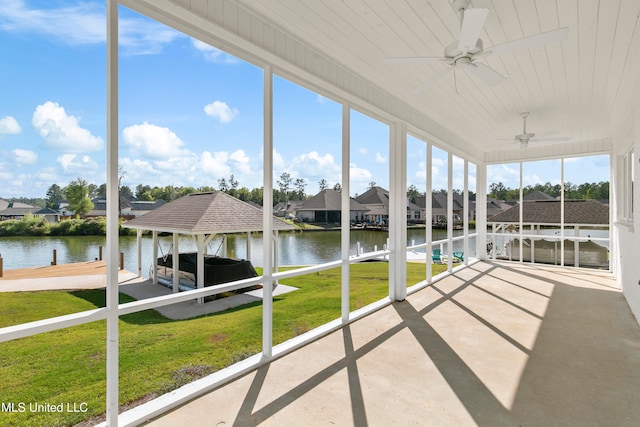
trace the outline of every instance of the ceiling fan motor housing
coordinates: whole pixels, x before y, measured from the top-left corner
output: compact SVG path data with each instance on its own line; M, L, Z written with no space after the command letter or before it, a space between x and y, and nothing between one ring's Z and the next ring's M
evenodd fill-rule
M483 44L482 40L478 37L475 47L471 48L465 53L459 49L459 43L457 40L451 43L445 47L444 51L444 55L446 58L450 58L454 59L459 56L464 55L474 55L479 53L483 51Z

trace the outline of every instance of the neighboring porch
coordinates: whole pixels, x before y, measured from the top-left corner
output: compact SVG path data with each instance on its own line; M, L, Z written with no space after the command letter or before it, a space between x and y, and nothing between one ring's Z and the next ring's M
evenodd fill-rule
M640 330L612 275L606 272L507 262L478 262L409 295L405 301L393 303L320 339L269 363L151 422L151 426L200 425L412 425L637 425L640 411ZM122 422L144 409L144 405L123 415Z

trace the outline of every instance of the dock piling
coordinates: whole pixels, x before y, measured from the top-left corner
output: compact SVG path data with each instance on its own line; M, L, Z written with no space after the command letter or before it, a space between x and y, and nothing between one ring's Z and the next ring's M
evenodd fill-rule
M53 259L51 263L51 265L57 265L57 250L55 249L53 249Z

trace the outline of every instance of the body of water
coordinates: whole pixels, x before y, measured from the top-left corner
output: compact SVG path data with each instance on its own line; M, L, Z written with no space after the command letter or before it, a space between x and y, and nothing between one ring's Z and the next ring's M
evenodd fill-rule
M53 251L56 250L58 264L88 261L98 258L101 245L106 253L104 236L77 236L37 237L21 236L19 237L0 237L0 253L3 259L4 270L49 265L53 259ZM341 243L340 230L334 231L299 232L280 232L278 240L278 261L280 265L303 265L316 264L339 260L341 256ZM381 251L386 243L388 234L384 232L363 230L352 230L350 255L356 255L358 242L363 252L371 252L376 248ZM119 249L124 255L125 269L133 272L137 271L137 246L135 237L126 236L119 239ZM247 258L247 239L245 234L227 235L227 255L239 258ZM255 266L262 266L262 233L252 233L250 240L250 259ZM151 237L142 237L142 274L147 277L152 260L153 249ZM408 229L408 245L417 245L425 242L425 229ZM188 236L181 236L178 243L180 252L196 251L195 240ZM159 257L172 252L172 237L160 237ZM222 255L223 251L222 236L217 236L208 246L208 253ZM446 239L446 230L433 230L433 240ZM454 242L454 250L463 250L463 240ZM474 256L475 250L474 241L470 241L470 256ZM455 230L454 236L462 236L462 231Z

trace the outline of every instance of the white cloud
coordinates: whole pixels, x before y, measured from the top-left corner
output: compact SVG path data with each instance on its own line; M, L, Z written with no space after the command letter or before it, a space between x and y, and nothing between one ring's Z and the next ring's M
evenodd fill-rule
M19 164L36 164L38 159L37 153L33 151L21 149L15 149L11 151L15 157L15 162Z
M275 147L273 150L273 169L274 171L281 170L285 167L285 163L284 159L280 153L276 151Z
M321 177L329 181L339 180L340 174L340 165L336 164L335 160L332 154L328 153L321 155L315 150L308 153L293 158L290 168L293 171L297 171L296 174L311 177Z
M225 102L221 101L215 101L209 104L204 107L204 110L207 115L217 119L223 124L231 122L234 118L238 116L239 112L236 108L232 108L228 106Z
M383 156L378 152L376 152L376 162L379 163L386 163L387 159L387 158Z
M124 51L124 54L131 55L155 54L162 51L163 46L183 37L184 35L172 29L154 21L144 18L125 18L119 20L119 44Z
M86 155L80 156L74 153L67 153L58 157L56 160L60 165L65 173L76 173L86 171L95 171L98 167L97 163L88 156Z
M5 0L0 2L0 29L13 32L30 32L53 38L70 45L83 45L104 43L106 39L106 16L104 2L78 2L76 5L44 8L31 7L22 0ZM164 44L186 36L174 30L147 18L123 15L119 20L119 42L125 54L143 54L158 53Z
M363 148L358 149L358 153L362 155L366 155L368 154L368 150L367 149L363 147Z
M184 143L174 132L167 128L145 122L142 124L129 126L124 129L122 133L124 143L132 148L138 154L156 159L166 159L187 156L191 154L188 150L182 150Z
M231 170L228 164L229 157L227 152L214 152L213 154L207 151L204 151L201 156L200 161L200 166L204 172L216 179L224 177L225 178L229 176L231 172Z
M350 166L350 177L351 181L361 183L368 183L372 180L372 175L370 171L364 168L357 167L353 162Z
M13 116L6 116L0 119L0 134L18 134L23 130Z
M218 63L234 64L240 62L237 58L227 53L208 44L196 39L192 38L191 40L193 45L204 57L208 61Z
M242 149L238 149L229 155L229 159L233 161L236 167L241 173L246 174L251 174L253 173L252 169L250 165L251 161L250 159Z
M53 101L48 101L43 104L38 106L35 111L32 118L32 123L44 141L46 146L52 148L70 152L84 152L100 150L103 145L103 140L99 137L93 136L89 130L79 127L79 119L72 115L68 115L63 107Z

